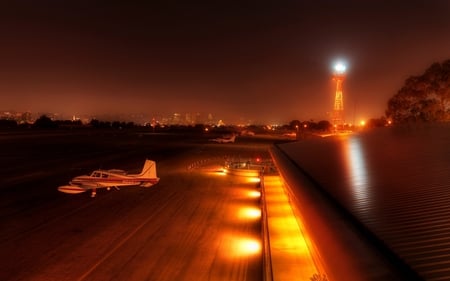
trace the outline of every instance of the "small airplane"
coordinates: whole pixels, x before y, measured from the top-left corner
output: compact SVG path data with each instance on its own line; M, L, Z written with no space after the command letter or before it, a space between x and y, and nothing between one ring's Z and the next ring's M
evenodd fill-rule
M150 187L160 181L156 174L156 164L154 161L146 159L141 174L127 174L126 171L117 169L101 170L95 170L89 175L77 176L70 181L68 185L59 186L58 191L70 194L76 194L85 192L91 189L91 197L96 197L96 189L101 188L105 188L109 190L113 187L119 190L119 187L129 187L133 186Z
M235 141L236 135L232 134L234 135L232 135L228 137L218 138L211 139L209 140L215 142L220 143L234 143Z

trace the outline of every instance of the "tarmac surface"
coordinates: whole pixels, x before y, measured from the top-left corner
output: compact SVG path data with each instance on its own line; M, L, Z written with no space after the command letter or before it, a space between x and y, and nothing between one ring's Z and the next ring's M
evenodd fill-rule
M69 131L65 132L38 132L22 134L1 134L0 221L0 280L262 280L261 229L260 217L250 210L260 209L260 198L251 195L258 191L258 184L236 176L224 176L220 171L225 159L236 158L269 157L267 150L271 141L252 140L231 144L217 144L208 142L205 137L185 137L178 135L162 135L142 133L112 132ZM119 190L97 190L97 198L90 198L89 192L71 195L58 192L56 187L67 183L72 177L87 173L98 168L116 168L135 172L140 170L146 158L156 160L159 183L149 188L123 188Z
M266 136L240 137L233 143L219 144L208 141L213 135L157 134L145 132L110 130L67 130L57 131L0 132L0 238L0 280L241 280L320 280L319 276L326 276L326 281L347 280L412 280L362 232L322 192L318 192L310 178L305 178L292 160L273 145L281 139ZM140 171L146 158L156 161L157 172L160 182L149 188L99 189L95 198L91 198L89 192L73 195L58 192L56 187L67 184L74 176L87 174L96 169L123 169L135 174ZM264 175L265 180L262 186L251 177L224 174L222 168L226 161L243 162L256 159L273 160L280 173Z

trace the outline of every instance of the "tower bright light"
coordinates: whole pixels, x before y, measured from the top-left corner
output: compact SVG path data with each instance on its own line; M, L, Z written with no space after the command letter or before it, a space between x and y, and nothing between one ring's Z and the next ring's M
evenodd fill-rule
M337 62L334 66L334 69L336 73L345 73L346 69L346 65L345 64L341 62Z

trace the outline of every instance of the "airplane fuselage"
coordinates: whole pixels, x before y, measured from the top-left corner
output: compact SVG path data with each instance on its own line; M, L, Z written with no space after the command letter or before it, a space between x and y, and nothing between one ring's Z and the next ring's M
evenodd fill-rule
M89 186L93 188L108 187L134 186L149 185L155 184L160 180L157 178L140 178L136 176L119 175L105 171L97 170L90 175L76 176L70 183L70 185Z
M95 170L89 175L78 176L74 178L66 185L58 187L58 190L65 193L75 194L84 192L91 189L94 197L97 188L105 188L109 189L112 187L116 188L123 187L130 187L134 186L149 187L159 182L159 178L156 175L156 169L153 161L146 160L144 167L141 174L127 174L125 171L116 169L108 170Z
M147 183L155 184L159 181L156 179L145 179L141 178L141 179L135 178L137 179L129 178L124 178L112 175L109 175L109 177L101 178L89 176L79 176L74 178L70 183L72 185L79 185L96 187L119 186L138 186Z

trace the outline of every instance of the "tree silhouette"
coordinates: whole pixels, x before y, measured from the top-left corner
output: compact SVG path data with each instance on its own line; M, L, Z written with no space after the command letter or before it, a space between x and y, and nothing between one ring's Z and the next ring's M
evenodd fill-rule
M48 116L44 115L42 115L34 122L33 126L37 128L47 128L45 129L52 128L56 128L57 126L57 124L52 121Z
M424 121L425 122L431 122L450 121L450 60L447 60L442 63L433 63L421 76L412 76L406 79L403 87L388 102L388 107L386 111L386 116L397 123Z

